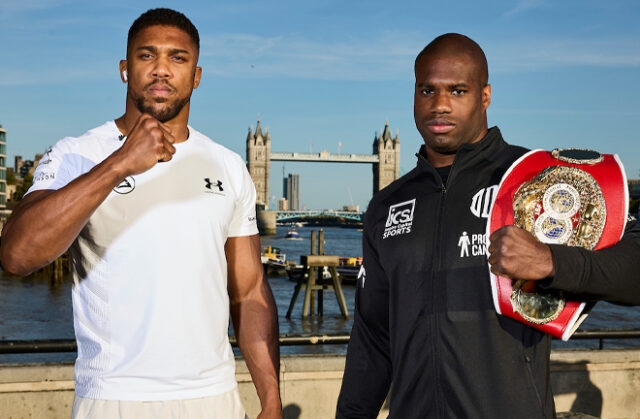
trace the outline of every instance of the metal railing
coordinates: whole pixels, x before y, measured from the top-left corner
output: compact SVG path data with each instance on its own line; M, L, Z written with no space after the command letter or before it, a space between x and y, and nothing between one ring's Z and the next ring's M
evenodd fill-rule
M38 340L0 340L0 354L48 353L67 352L73 352L77 351L76 341L72 339L40 339ZM335 335L280 335L279 340L280 346L310 345L325 344L347 344L349 341L349 335L341 334ZM229 339L232 345L237 347L238 345L234 336L230 336Z
M48 353L71 352L77 351L76 341L71 339L51 339L47 340L0 340L0 354ZM350 336L346 334L326 334L322 335L279 335L279 342L281 346L340 344L348 344ZM603 349L605 340L610 339L640 339L640 329L627 330L615 329L603 329L599 330L587 330L577 331L571 338L571 340L599 340L599 349ZM233 346L237 346L237 342L234 336L230 336L230 341Z

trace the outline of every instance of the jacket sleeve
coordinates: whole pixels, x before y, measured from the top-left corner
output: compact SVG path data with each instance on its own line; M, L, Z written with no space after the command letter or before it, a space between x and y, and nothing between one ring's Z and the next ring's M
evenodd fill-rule
M376 418L388 392L391 380L391 367L389 337L389 284L371 240L372 232L366 220L363 236L363 268L360 272L356 290L354 322L348 347L345 370L338 402L336 417L340 419L365 418Z
M556 275L546 286L574 293L586 295L616 303L627 304L640 304L640 222L633 220L628 222L622 239L617 243L609 248L592 251L577 247L570 247L559 245L550 245L555 265Z

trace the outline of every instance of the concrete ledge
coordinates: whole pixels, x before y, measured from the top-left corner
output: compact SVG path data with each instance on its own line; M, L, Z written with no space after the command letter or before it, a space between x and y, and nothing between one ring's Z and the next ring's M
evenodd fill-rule
M578 412L597 417L608 418L640 418L640 349L634 350L560 350L551 352L551 380L555 395L556 407L559 412ZM0 417L9 419L30 418L69 418L73 399L73 364L25 364L0 366ZM281 391L285 419L313 418L330 418L335 416L335 406L340 387L345 360L344 356L303 355L299 356L284 356L281 361ZM236 374L242 399L250 416L255 417L259 411L259 402L249 373L242 359L237 359L236 364ZM388 412L384 409L378 417L386 418Z

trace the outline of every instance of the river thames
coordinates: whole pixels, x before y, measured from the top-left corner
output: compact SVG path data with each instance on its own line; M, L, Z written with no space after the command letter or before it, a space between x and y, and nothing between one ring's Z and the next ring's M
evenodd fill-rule
M6 340L39 339L74 339L71 303L71 280L67 277L61 284L52 285L48 278L34 276L24 279L2 274L0 278L0 339ZM304 321L301 317L303 294L299 296L291 318L287 320L285 316L295 285L285 276L270 276L269 281L276 300L281 334L349 334L352 326L355 288L346 284L343 288L350 316L348 320L342 318L333 291L324 291L324 316L320 318L314 317ZM584 330L610 328L635 329L640 327L640 307L625 307L599 302L580 328ZM362 232L351 228L325 227L325 254L349 257L362 255ZM309 254L311 231L319 228L299 227L300 239L285 239L287 227L278 227L276 236L261 237L263 246L279 247L289 260L299 261L300 255ZM75 353L58 354L30 354L0 355L0 363L42 362L53 361L74 361ZM344 353L347 345L317 345L311 346L281 347L281 354L320 353ZM597 347L597 341L576 341L566 343L554 341L554 348L577 347ZM607 340L604 347L640 346L639 340Z

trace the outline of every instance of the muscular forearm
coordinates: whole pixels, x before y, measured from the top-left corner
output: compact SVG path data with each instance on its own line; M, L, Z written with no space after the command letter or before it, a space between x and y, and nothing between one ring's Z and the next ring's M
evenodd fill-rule
M264 273L260 258L260 242L258 234L250 236L228 238L225 247L228 266L228 288L230 300L230 310L238 343L248 367L262 405L262 412L258 418L281 418L281 403L279 395L279 356L277 316L275 302Z
M264 279L263 284L244 300L231 304L231 313L238 343L250 372L264 411L279 412L281 408L279 394L279 356L277 316L273 296Z
M103 161L59 190L46 190L36 191L26 196L13 213L2 232L2 242L0 246L0 259L5 270L20 275L25 275L55 259L67 249L85 225L93 212L106 198L114 187L118 185L126 176L141 173L153 167L160 161L170 161L175 150L173 144L176 140L171 133L169 128L146 113L138 117L133 126L127 128L128 138L121 147Z
M640 271L640 238L637 234L625 236L619 243L609 248L597 251L591 251L580 248L573 248L562 246L552 246L556 267L556 275L548 281L547 286L595 298L626 304L640 304L640 279L638 275Z
M101 204L111 191L125 176L112 159L107 159L59 190L47 190L35 191L25 197L13 212L2 232L2 241L0 247L0 256L4 270L20 275L25 275L49 263L64 252L78 235L95 209Z

